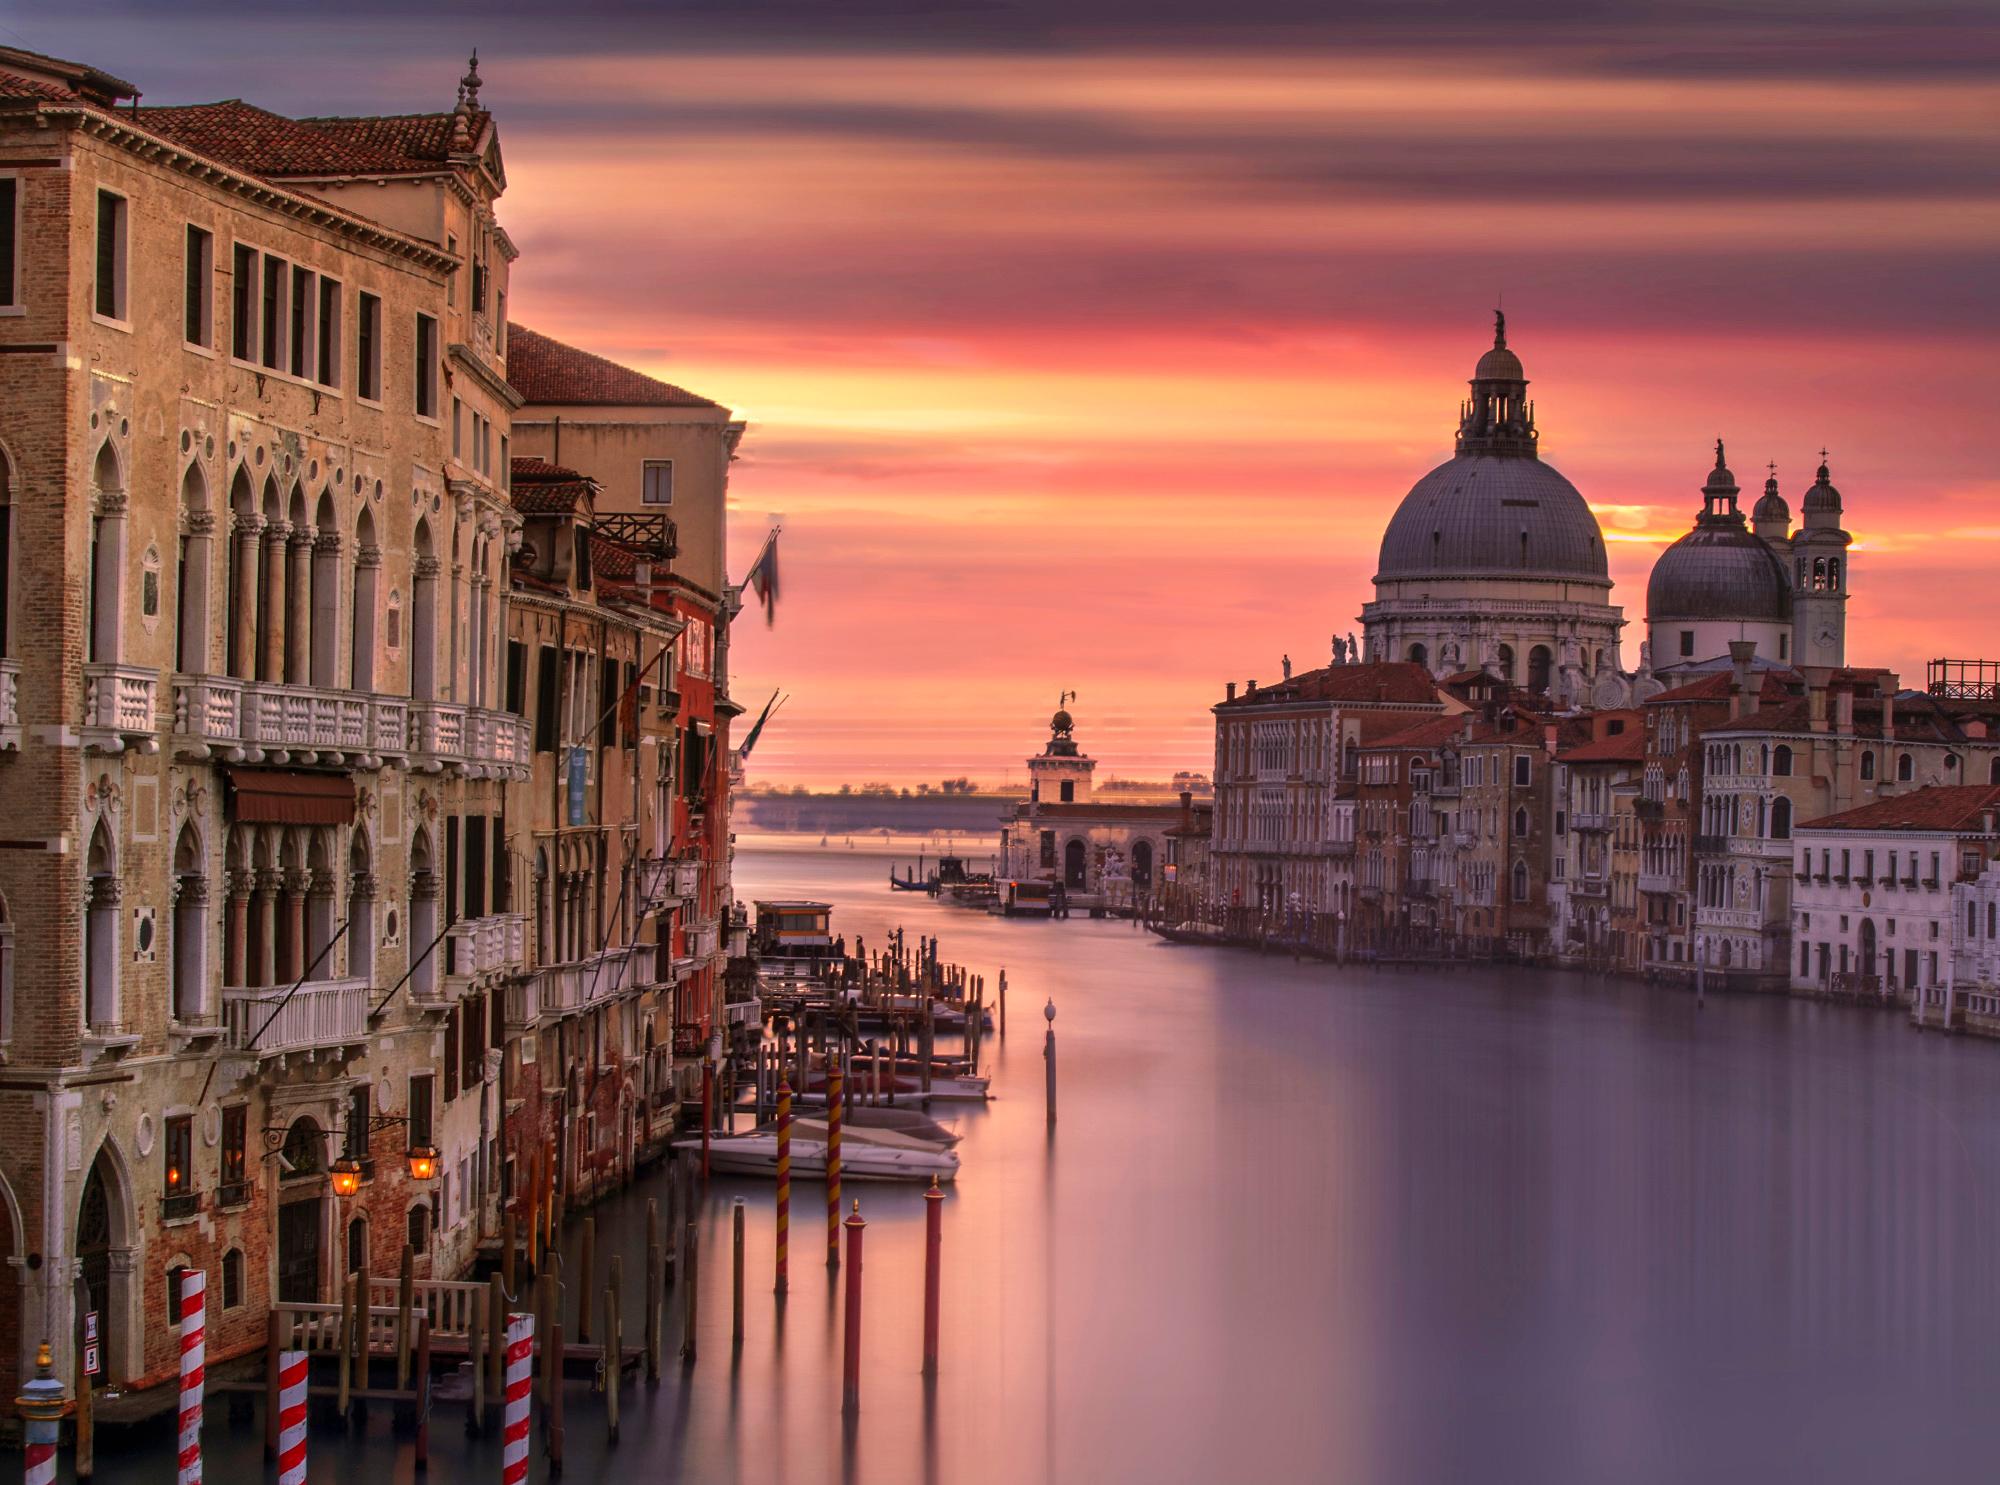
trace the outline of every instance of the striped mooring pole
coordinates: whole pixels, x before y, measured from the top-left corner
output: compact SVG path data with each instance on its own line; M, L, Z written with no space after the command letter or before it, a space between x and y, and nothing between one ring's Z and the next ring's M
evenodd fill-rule
M827 1266L837 1268L840 1262L841 1217L840 1206L840 1153L844 1092L840 1055L836 1052L829 1067L827 1087L828 1091L827 1126L825 1153L825 1173L827 1200Z
M503 1485L524 1485L528 1472L531 1382L530 1378L534 1331L533 1314L516 1312L507 1316L502 1465Z
M180 1385L178 1411L178 1485L201 1485L203 1477L200 1437L205 1386L205 1271L191 1268L183 1272L180 1287Z
M866 1223L859 1212L858 1198L846 1223L848 1235L848 1266L846 1276L843 1373L843 1412L850 1417L858 1412L861 1347L862 1308L863 1242Z
M307 1458L307 1415L308 1353L302 1350L286 1350L278 1353L279 1406L278 1485L305 1485Z
M791 1178L791 1145L792 1095L788 1079L781 1070L777 1101L776 1234L775 1263L775 1292L783 1296L788 1290L788 1245Z
M25 1485L54 1485L56 1473L56 1450L65 1403L63 1384L53 1375L51 1345L45 1340L38 1348L35 1376L25 1383L15 1403L24 1423L25 1445Z

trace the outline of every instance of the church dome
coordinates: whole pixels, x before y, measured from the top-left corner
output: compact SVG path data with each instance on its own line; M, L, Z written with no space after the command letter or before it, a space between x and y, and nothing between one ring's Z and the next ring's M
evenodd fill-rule
M1805 515L1824 514L1840 515L1842 508L1841 494L1830 482L1830 473L1827 464L1823 462L1818 466L1815 483L1804 497L1802 508Z
M1790 519L1789 506L1780 493L1774 472L1766 481L1763 494L1753 509L1752 519L1757 524L1775 523L1781 528L1789 525Z
M1647 588L1648 622L1720 620L1789 622L1791 615L1791 590L1785 568L1763 539L1749 531L1737 503L1738 488L1724 461L1723 444L1717 441L1716 462L1703 487L1704 507L1693 529L1670 546L1655 563Z
M1376 581L1468 575L1608 581L1608 566L1600 529L1584 498L1562 474L1536 457L1461 453L1421 478L1402 501L1383 534Z

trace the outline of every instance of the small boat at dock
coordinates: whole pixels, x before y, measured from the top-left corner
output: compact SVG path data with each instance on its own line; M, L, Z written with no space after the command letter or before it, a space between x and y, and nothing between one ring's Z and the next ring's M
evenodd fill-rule
M893 1129L848 1126L843 1120L840 1171L843 1181L954 1182L961 1159L947 1147ZM766 1127L746 1134L709 1138L710 1169L727 1174L776 1177L778 1137L775 1128ZM825 1179L828 1128L823 1120L794 1119L790 1137L791 1172L794 1177ZM673 1141L673 1149L700 1155L703 1140L698 1135Z

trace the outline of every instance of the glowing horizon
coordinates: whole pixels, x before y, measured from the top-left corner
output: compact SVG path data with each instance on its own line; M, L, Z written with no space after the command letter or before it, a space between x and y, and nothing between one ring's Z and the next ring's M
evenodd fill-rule
M734 694L754 714L775 686L792 698L756 751L756 784L1019 780L1060 689L1077 689L1078 738L1106 775L1155 779L1211 767L1209 710L1226 683L1325 663L1330 633L1358 630L1380 533L1405 490L1449 453L1457 405L1502 293L1551 461L1598 512L1635 664L1651 559L1691 524L1718 435L1750 505L1772 459L1795 517L1824 445L1856 539L1848 656L1918 683L1933 655L2000 653L2000 483L1981 438L2000 174L1991 149L1993 21L1974 12L1946 37L1855 7L1552 26L1529 47L1476 8L1406 22L1390 7L1351 6L1323 28L1231 22L1166 3L1084 25L1030 0L899 29L899 10L862 3L837 31L809 6L761 0L733 31L614 4L555 21L418 17L367 0L340 22L210 4L232 27L229 55L197 48L198 28L120 0L90 0L75 19L14 22L20 44L87 59L139 82L151 103L236 95L296 114L443 107L474 34L510 175L500 214L518 244L514 318L718 399L752 424L732 484L731 547L738 576L771 512L784 515L784 596L774 629L748 611L736 630ZM308 87L262 96L241 79L306 47L321 60Z

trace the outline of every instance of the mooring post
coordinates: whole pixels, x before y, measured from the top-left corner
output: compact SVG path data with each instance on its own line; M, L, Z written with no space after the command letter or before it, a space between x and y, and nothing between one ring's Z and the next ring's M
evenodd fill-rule
M351 1382L351 1365L354 1342L354 1315L353 1310L354 1274L350 1271L341 1287L341 1304L339 1350L337 1373L337 1407L344 1425L349 1411Z
M486 1374L489 1363L487 1357L485 1296L475 1296L468 1311L468 1354L471 1386L468 1395L467 1434L475 1436L482 1432L485 1412Z
M595 1216L586 1216L583 1222L579 1248L577 1281L579 1298L575 1335L580 1344L589 1344L592 1340L591 1312L593 1295L592 1289L595 1241Z
M279 1352L276 1358L277 1402L272 1418L278 1441L276 1456L279 1485L305 1485L307 1466L309 1354L303 1350Z
M661 1374L661 1357L662 1327L661 1306L663 1271L663 1259L659 1230L659 1214L656 1200L649 1198L647 1204L646 1237L646 1263L644 1292L645 1308L644 1340L646 1356L646 1375L648 1383L657 1383Z
M427 1315L417 1320L415 1391L416 1430L414 1454L415 1469L420 1472L427 1471L428 1461L431 1365L431 1324Z
M1004 965L999 972L998 981L998 1030L1003 1040L1006 1030L1007 978Z
M399 1276L397 1330L397 1385L400 1390L408 1386L410 1366L411 1337L414 1309L414 1249L407 1241L402 1248Z
M837 1053L829 1064L828 1083L827 1129L825 1151L825 1175L827 1198L827 1266L837 1268L840 1262L840 1236L841 1232L840 1157L843 1099L843 1076Z
M1057 1084L1056 1041L1053 1027L1056 1011L1051 997L1046 1004L1044 1014L1048 1024L1045 1042L1047 1123L1051 1128L1057 1123Z
M559 1390L563 1360L560 1350L559 1314L556 1304L556 1282L552 1269L545 1268L538 1277L536 1291L536 1321L534 1333L539 1340L545 1437L552 1424L554 1397Z
M24 1424L25 1446L24 1485L54 1485L56 1474L56 1454L62 1417L66 1404L63 1384L54 1376L50 1343L45 1340L38 1347L35 1375L23 1387L15 1403Z
M564 1305L563 1284L558 1280L553 1280L551 1299L552 1330L550 1350L554 1364L551 1374L552 1382L548 1401L546 1439L550 1474L561 1474L563 1466L564 1434L564 1377L566 1350L562 1317Z
M791 1170L792 1095L789 1080L781 1069L778 1092L777 1117L775 1292L782 1297L788 1290L788 1247Z
M274 1305L267 1316L265 1360L265 1430L264 1453L267 1460L275 1459L279 1451L279 1419L281 1392L281 1356L286 1338L282 1333L282 1315L279 1307Z
M94 1300L86 1301L81 1298L88 1287L80 1277L74 1286L80 1300L76 1307L74 1359L75 1389L75 1444L71 1471L78 1480L91 1479L94 1474L94 1400L92 1379L86 1368L85 1317Z
M526 1313L510 1313L505 1317L504 1344L494 1347L504 1358L503 1425L502 1468L504 1485L524 1485L527 1477L532 1383L531 1374L535 1334L533 1315Z
M696 1334L698 1311L698 1250L696 1244L696 1229L694 1220L691 1215L685 1223L682 1268L679 1280L683 1300L682 1309L683 1326L681 1354L684 1365L692 1365L696 1358Z
M738 1347L742 1343L744 1332L745 1248L745 1199L739 1196L734 1199L732 1209L733 1243L733 1340Z
M938 1370L941 1288L941 1212L943 1197L934 1174L925 1195L926 1234L925 1295L923 1346L923 1375L934 1378Z
M601 1368L605 1392L607 1437L610 1442L617 1443L619 1435L619 1410L622 1373L622 1347L620 1343L619 1309L620 1297L619 1274L619 1257L615 1254L609 1259L610 1279L604 1297L605 1309Z
M843 1412L850 1416L858 1412L862 1309L863 1239L866 1225L859 1212L859 1204L856 1198L851 1215L846 1219L847 1241L847 1260L843 1382Z
M502 1213L502 1248L499 1275L507 1292L511 1294L515 1291L517 1224L514 1212L510 1208Z
M508 1305L513 1302L515 1291L505 1288L499 1275L491 1275L489 1281L487 1330L491 1339L489 1386L496 1398L504 1399L505 1391Z

